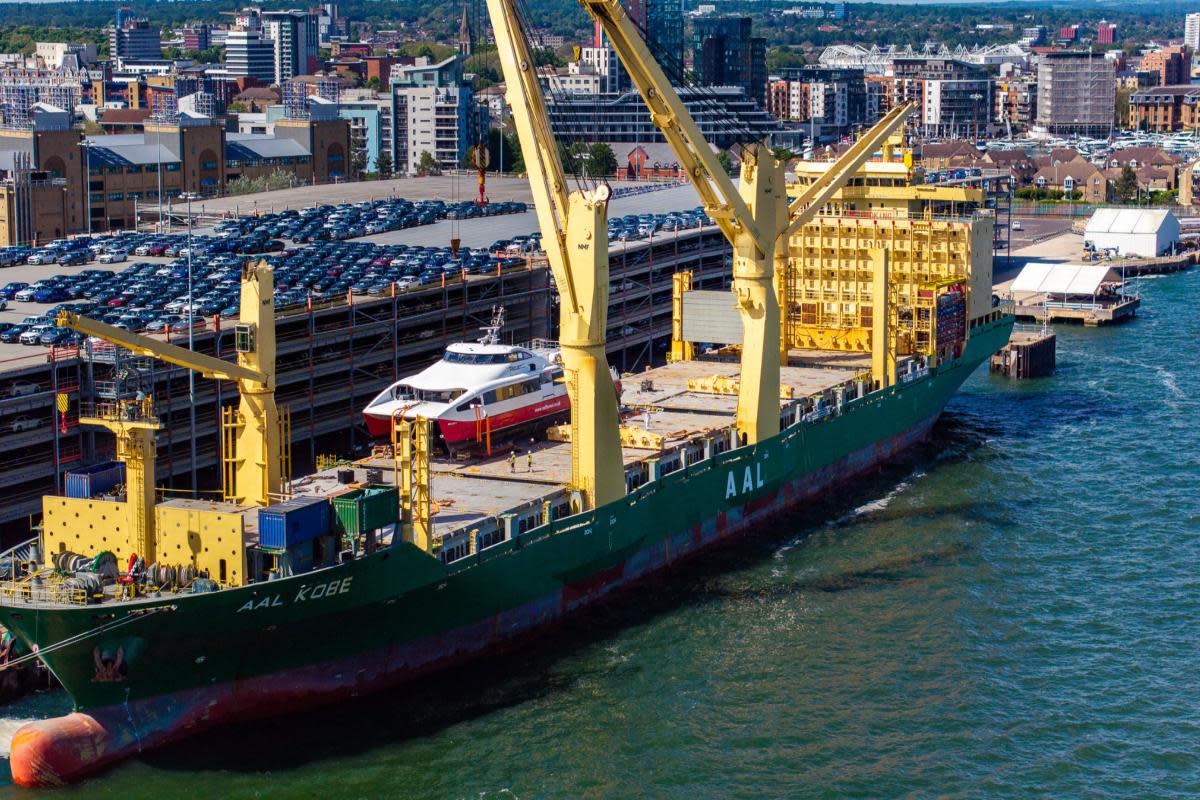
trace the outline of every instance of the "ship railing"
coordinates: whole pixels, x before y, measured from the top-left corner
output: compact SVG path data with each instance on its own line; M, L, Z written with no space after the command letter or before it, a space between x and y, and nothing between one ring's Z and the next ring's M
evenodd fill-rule
M139 422L157 426L160 422L154 412L152 398L142 399L119 399L112 401L84 401L80 403L80 417L98 419L113 421Z
M38 579L38 574L34 573L19 580L0 583L0 601L10 605L29 604L86 605L87 595L84 589L67 583L57 576L49 576Z
M10 548L0 553L0 580L14 581L36 570L38 538L33 537Z

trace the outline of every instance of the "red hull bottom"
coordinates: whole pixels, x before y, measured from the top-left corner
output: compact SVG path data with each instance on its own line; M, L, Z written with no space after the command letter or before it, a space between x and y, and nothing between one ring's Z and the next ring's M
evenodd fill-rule
M926 437L933 423L933 418L785 485L769 495L718 517L711 539L699 525L630 555L623 566L563 587L561 592L480 622L408 645L399 659L395 650L384 649L272 675L253 678L30 723L20 728L12 739L10 764L14 782L27 787L51 787L77 782L125 759L222 724L275 716L281 708L296 710L395 685L489 652L509 649L570 614L642 579L784 512L838 484L861 475ZM509 638L499 638L501 629L518 632ZM353 688L346 687L346 675L356 675Z
M569 411L569 398L565 394L551 399L497 415L492 418L491 437L504 436L511 430L543 422L549 422ZM449 447L454 447L474 443L483 438L484 432L479 423L472 421L437 419L436 423L443 439ZM364 413L364 419L369 435L374 438L391 438L391 419Z

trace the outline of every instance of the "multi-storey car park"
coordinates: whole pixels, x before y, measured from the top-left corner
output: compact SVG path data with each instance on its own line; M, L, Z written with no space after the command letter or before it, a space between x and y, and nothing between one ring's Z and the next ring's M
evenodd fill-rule
M278 321L278 398L291 406L291 441L297 466L311 465L321 453L351 453L368 445L359 412L371 398L399 376L421 368L437 358L449 342L475 339L497 304L506 308L505 340L520 342L555 336L550 283L545 264L535 257L522 259L521 265L382 297L342 297L330 302L280 310ZM121 355L111 347L85 345L0 356L0 484L10 500L0 512L0 523L11 537L24 532L41 511L41 495L60 490L64 473L113 457L112 436L78 424L79 409L104 400L116 392L141 390L154 397L156 410L167 426L158 439L159 479L186 490L194 486L201 493L217 485L219 407L236 399L234 389L199 377L190 395L187 371ZM714 227L657 233L639 241L612 242L608 350L613 365L628 371L662 359L670 340L672 275L690 270L695 289L726 286L730 269L728 245ZM210 320L193 334L195 349L206 354L232 355L235 323ZM186 333L168 333L173 342L186 341Z

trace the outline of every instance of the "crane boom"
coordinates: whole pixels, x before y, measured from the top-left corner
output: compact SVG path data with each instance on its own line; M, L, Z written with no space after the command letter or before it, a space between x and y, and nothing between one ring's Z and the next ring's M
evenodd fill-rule
M651 119L664 135L696 189L707 212L731 241L740 229L744 229L763 252L767 252L770 232L757 227L749 207L720 163L660 66L654 59L637 29L619 0L579 0L584 8L602 27L650 112Z
M206 377L221 380L242 380L263 382L266 378L262 373L222 360L119 328L73 313L61 311L56 320L56 324L121 346L141 356L153 357L198 372Z
M788 203L783 166L764 142L745 147L738 186L724 172L675 89L649 51L644 40L618 0L579 0L584 9L603 29L650 112L651 120L661 130L709 212L733 247L733 291L743 327L740 382L736 425L744 442L753 443L777 434L780 426L779 389L781 364L786 360L787 344L782 335L778 278L787 270L789 236L822 208L904 119L912 108L906 104L892 111L793 203Z
M527 168L547 259L560 296L559 343L570 403L572 487L580 493L579 510L598 507L622 498L626 490L619 430L617 396L606 353L609 279L607 213L611 191L606 184L589 191L566 191L566 181L525 30L513 0L488 0L487 4L506 85L506 96Z
M268 261L243 266L240 289L239 323L235 330L235 347L238 353L238 363L231 363L67 312L59 313L57 325L97 337L126 348L139 355L153 357L197 372L209 378L237 382L239 403L236 413L229 414L226 423L227 432L236 445L223 454L224 495L240 504L268 505L280 497L288 467L285 462L287 449L283 447L280 414L275 402L275 326L273 296L273 272ZM148 474L153 475L152 462Z
M565 174L548 118L544 112L545 100L533 57L519 17L512 3L499 3L495 9L489 4L495 37L505 41L506 46L498 48L502 68L508 86L505 97L515 120L539 224L543 237L542 243L563 300L573 306L577 306L572 277L568 272L565 234L569 209L569 196ZM526 146L526 138L552 146Z

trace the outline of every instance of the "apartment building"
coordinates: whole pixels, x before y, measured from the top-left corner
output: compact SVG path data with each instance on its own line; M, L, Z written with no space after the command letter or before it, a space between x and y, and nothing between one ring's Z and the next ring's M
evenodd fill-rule
M566 140L601 141L612 143L652 144L666 141L652 121L648 110L636 92L593 96L571 95L547 97L547 109L553 129ZM757 102L746 96L741 87L679 87L679 96L706 140L717 148L728 148L741 141L769 139L775 146L798 147L804 135L801 131L786 129Z
M737 86L742 88L748 97L764 103L767 81L766 58L766 39L752 35L752 21L750 17L719 16L702 16L695 19L690 49L692 54L692 70L698 84L704 86Z
M431 63L428 58L418 58L412 66L394 66L391 75L391 109L392 157L396 174L416 174L422 155L427 152L445 169L455 169L478 138L480 112L474 101L471 87L463 81L460 55L456 54L438 63Z
M994 116L996 123L1008 130L1025 130L1032 126L1036 118L1038 87L1035 76L1024 75L1016 77L1003 78L995 81L993 86Z
M263 35L273 43L274 83L279 85L300 75L312 74L317 69L318 37L318 16L306 10L266 11L261 14Z
M127 10L122 9L118 11L116 23L109 33L110 56L119 69L124 68L127 62L136 62L154 61L162 59L160 32L158 28L152 26L146 19L129 16Z
M780 75L769 83L767 102L768 110L776 119L803 122L840 132L871 123L876 119L868 113L867 93L864 70L853 68L807 66L799 68L788 68L780 71Z
M1170 86L1190 83L1191 69L1191 55L1193 51L1184 45L1164 47L1146 54L1142 59L1139 69L1157 75L1156 86Z
M928 57L894 59L882 76L870 76L868 90L878 98L879 112L883 113L906 102L915 103L919 109L920 129L924 136L945 138L978 137L986 132L991 121L992 85L985 67L953 59Z
M260 14L254 9L246 9L239 13L225 39L226 59L224 67L229 75L253 78L264 85L275 83L275 49L273 41L265 37Z
M1185 24L1184 45L1194 52L1200 51L1200 12L1195 13L1190 13L1185 16Z
M1056 135L1105 135L1113 128L1115 109L1116 76L1115 62L1089 52L1064 51L1040 55L1038 70L1038 89L1036 125Z
M1134 92L1129 99L1128 127L1135 130L1164 133L1200 128L1200 86L1184 85L1153 87Z

